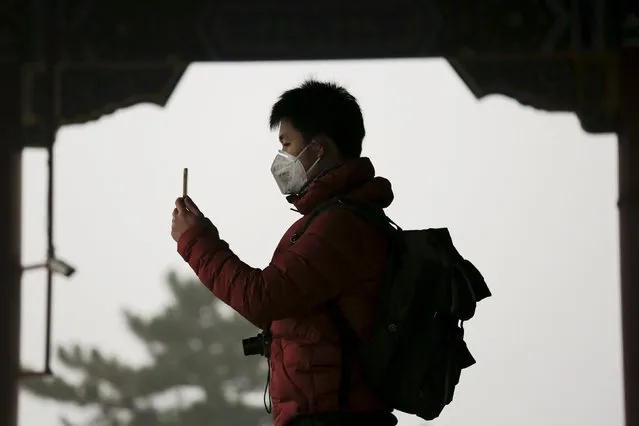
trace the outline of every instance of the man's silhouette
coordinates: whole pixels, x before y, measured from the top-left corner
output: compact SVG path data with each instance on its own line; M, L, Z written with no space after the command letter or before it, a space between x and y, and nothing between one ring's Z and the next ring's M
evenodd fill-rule
M269 346L257 351L270 355L270 390L276 426L329 425L395 425L397 420L364 380L362 367L353 352L343 353L349 360L349 374L342 376L342 349L339 334L327 306L334 300L352 329L362 338L371 332L379 304L389 242L378 227L346 209L332 209L316 217L305 231L301 233L307 215L320 205L336 197L347 197L380 209L388 207L394 198L389 180L376 176L370 160L361 156L365 130L361 110L355 98L344 89L331 83L308 81L298 87L283 93L271 110L270 124L273 129L278 127L281 147L272 164L271 171L280 190L303 217L294 223L282 238L269 265L263 269L253 268L241 261L221 238L216 227L202 214L190 198L178 198L173 215L172 236L178 244L178 251L194 270L204 285L220 299L267 333L257 341ZM340 389L348 389L347 394L340 397Z

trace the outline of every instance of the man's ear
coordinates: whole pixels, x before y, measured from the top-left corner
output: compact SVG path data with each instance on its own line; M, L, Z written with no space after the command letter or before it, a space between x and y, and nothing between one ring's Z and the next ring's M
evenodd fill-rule
M318 158L322 158L327 155L329 139L324 136L320 136L315 139L315 147L314 147L316 154Z

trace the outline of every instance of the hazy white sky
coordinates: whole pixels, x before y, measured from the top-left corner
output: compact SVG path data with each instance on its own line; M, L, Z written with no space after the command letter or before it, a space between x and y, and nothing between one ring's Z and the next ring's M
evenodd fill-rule
M279 145L267 125L269 108L280 93L310 76L342 82L360 101L368 128L363 153L372 158L379 174L391 179L397 199L387 212L404 228L448 226L460 251L482 271L495 296L482 303L467 329L467 342L479 363L464 372L453 403L434 424L441 426L622 426L621 359L616 199L616 138L586 135L573 115L540 113L498 96L478 102L442 60L396 60L392 61L267 63L192 65L165 109L144 105L124 110L90 124L61 129L57 142L56 239L58 254L79 268L72 280L55 279L54 343L88 343L135 362L144 362L144 350L126 331L121 314L123 307L151 313L168 300L163 279L169 267L189 274L168 234L174 199L180 194L182 167L190 167L189 192L241 258L253 266L267 266L279 237L298 214L290 211L268 169ZM24 263L39 262L45 253L45 155L30 149L24 159ZM45 287L43 273L31 272L23 281L23 362L39 367L43 357ZM65 408L21 394L20 426L54 426ZM413 418L402 415L400 425L417 425Z

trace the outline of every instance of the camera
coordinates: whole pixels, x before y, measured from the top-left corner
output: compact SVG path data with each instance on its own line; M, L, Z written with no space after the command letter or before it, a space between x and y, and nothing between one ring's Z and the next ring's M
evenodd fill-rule
M270 332L261 332L256 336L248 338L242 340L242 344L243 350L245 356L259 355L264 356L268 358L270 355L270 348L272 340Z

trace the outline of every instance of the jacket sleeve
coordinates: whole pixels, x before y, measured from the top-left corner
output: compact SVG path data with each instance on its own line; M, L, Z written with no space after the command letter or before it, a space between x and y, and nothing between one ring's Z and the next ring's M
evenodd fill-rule
M178 243L178 252L189 264L204 285L217 297L259 328L264 329L273 321L305 314L312 308L337 296L343 291L345 284L357 282L356 269L353 265L361 240L354 232L344 232L355 219L349 214L329 212L316 218L311 225L295 244L276 253L271 262L265 269L254 268L241 261L231 250L226 242L220 239L216 228L211 224L194 227L184 233Z

